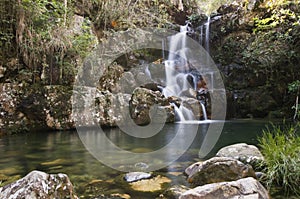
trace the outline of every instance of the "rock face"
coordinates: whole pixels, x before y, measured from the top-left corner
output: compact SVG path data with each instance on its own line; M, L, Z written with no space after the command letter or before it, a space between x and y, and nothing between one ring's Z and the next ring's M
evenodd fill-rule
M179 198L180 199L237 199L235 198L243 199L268 199L270 198L266 189L256 180L253 178L249 177L247 178L241 179L236 181L228 182L215 183L197 187L193 189L187 191L182 194Z
M240 161L230 158L219 157L215 157L203 162L199 162L192 165L185 170L185 172L188 176L188 181L194 186L200 186L206 184L220 182L228 181L232 181L247 177L256 177L255 173L253 169L250 165L246 165Z
M31 171L28 175L21 179L15 182L0 188L0 198L11 199L43 199L66 198L75 199L79 198L74 194L73 186L69 179L67 175L63 174L48 174L43 172L37 171Z
M216 155L218 157L226 157L233 158L242 162L246 164L251 164L253 167L258 166L256 165L265 159L257 147L253 145L249 145L244 143L238 143L240 144L236 144L224 147L219 150Z
M299 40L299 29L292 25L295 19L289 18L287 14L274 14L283 9L288 10L295 15L299 15L300 10L293 7L299 7L299 2L294 2L288 5L280 4L279 2L273 3L266 1L251 0L251 1L238 0L231 3L223 5L217 10L218 14L211 18L210 35L210 54L224 76L224 84L228 92L227 117L248 117L252 115L254 117L275 117L282 118L288 112L286 104L292 104L291 99L286 96L286 90L288 83L298 79L300 75L298 62L293 59L287 61L286 56L286 52L292 52L299 57L299 42L288 42L286 38L292 36L294 41ZM278 16L278 20L273 20L273 24L278 23L277 25L269 25L264 22L270 20ZM287 18L283 23L279 22L281 17ZM285 65L289 65L289 70L285 69ZM287 30L291 34L285 36ZM206 22L202 21L202 25ZM273 35L276 31L276 36Z
M116 126L118 122L122 122L124 118L123 111L124 113L124 109L128 109L129 100L132 95L120 93L114 94L108 91L100 91L92 87L81 87L74 90L73 101L74 102L73 107L72 118L74 119L76 126L94 126L98 125L111 127ZM129 111L127 111L127 112L129 116Z

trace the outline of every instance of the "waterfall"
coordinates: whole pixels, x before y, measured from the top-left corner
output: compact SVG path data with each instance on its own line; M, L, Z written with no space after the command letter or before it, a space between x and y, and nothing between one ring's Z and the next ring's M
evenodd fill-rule
M186 121L187 120L194 120L195 118L195 117L192 111L188 109L182 104L181 104L179 108L179 109L182 113Z
M207 21L205 25L206 29L205 30L205 48L208 53L210 52L209 46L210 48L209 43L209 38L210 24L210 16L208 16Z
M162 55L163 61L165 58L165 44L166 46L165 41L163 38L162 43Z
M170 97L175 96L179 97L184 97L184 93L190 89L197 91L197 83L201 75L191 69L189 61L191 61L187 59L187 53L189 49L187 45L187 34L193 33L190 23L180 27L180 32L176 34L169 37L167 41L163 40L162 45L163 53L166 47L165 43L169 44L169 53L166 60L164 61L166 78L166 83L164 88L162 88L162 92L165 97ZM185 107L182 102L180 106L178 106L174 103L170 103L174 108L177 119L181 121L191 120L195 120L195 116L192 111ZM209 31L209 25L206 26L206 31ZM205 111L205 119L207 119L206 112L204 109L203 114ZM207 41L209 38L207 36ZM205 40L205 45L207 42ZM202 32L203 34L203 27Z
M202 110L203 115L203 119L205 120L209 119L207 117L206 108L205 110L205 106L201 101L200 103Z
M170 104L173 105L175 112L175 116L177 116L180 122L181 121L185 121L185 118L183 112L178 108L176 104L172 103Z
M200 32L199 41L200 45L203 45L203 25L201 25L200 28Z
M179 64L181 65L186 65L187 63L186 50L187 49L186 44L187 33L189 30L188 24L184 26L181 26L180 31L182 31L170 37L169 45L169 51L168 60L165 61L166 82L166 86L163 90L163 94L167 97L174 96L179 96L179 95L183 88L178 84L177 79L177 75L180 74L176 71L176 67L178 63L178 58L179 60ZM183 67L181 66L180 70L184 70Z

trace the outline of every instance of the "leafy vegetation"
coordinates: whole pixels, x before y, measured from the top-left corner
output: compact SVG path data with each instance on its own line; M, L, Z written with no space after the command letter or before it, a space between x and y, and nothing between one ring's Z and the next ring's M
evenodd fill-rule
M261 151L265 158L265 167L264 171L266 174L266 183L269 189L272 187L275 188L281 187L286 195L294 194L299 195L300 193L299 185L300 177L300 160L299 156L300 148L300 138L298 134L300 126L298 122L296 125L285 125L282 127L274 125L264 131L262 136L259 140L259 144L261 148Z

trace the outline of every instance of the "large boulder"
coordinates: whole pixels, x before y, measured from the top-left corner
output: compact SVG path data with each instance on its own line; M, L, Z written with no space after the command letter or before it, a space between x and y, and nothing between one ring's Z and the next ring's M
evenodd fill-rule
M132 119L134 120L136 124L141 125L146 125L150 123L152 119L159 118L159 120L157 121L164 122L161 116L163 116L165 112L166 114L165 122L173 122L175 117L174 109L171 107L167 99L158 91L154 91L144 88L136 88L133 92L130 102L130 111Z
M257 147L253 145L249 145L245 143L237 143L239 144L235 144L221 148L217 153L216 156L219 157L226 157L233 158L242 162L246 164L250 164L254 167L258 166L259 163L265 160L263 156Z
M203 162L199 162L192 165L187 168L185 172L188 176L188 181L194 186L200 186L206 184L219 182L230 181L234 181L242 178L249 177L256 177L255 173L252 167L232 158L220 157L215 157L210 159Z
M43 199L66 198L75 199L79 198L74 194L73 186L69 179L67 175L63 174L49 174L39 171L32 171L27 175L23 178L17 181L0 188L0 198L11 199Z
M179 198L180 199L222 199L237 199L235 198L244 199L269 199L270 197L266 189L256 180L253 178L250 177L242 179L236 181L228 182L214 183L201 186L195 188L187 191L182 194Z

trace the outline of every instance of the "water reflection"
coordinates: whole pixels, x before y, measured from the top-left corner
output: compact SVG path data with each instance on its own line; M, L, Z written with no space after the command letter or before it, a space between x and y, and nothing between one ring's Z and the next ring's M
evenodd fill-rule
M35 132L3 137L0 140L0 174L7 176L16 176L21 177L25 175L29 172L36 169L51 173L57 173L62 172L68 174L75 183L79 182L76 176L84 177L88 180L93 179L109 179L122 173L104 165L92 156L85 148L76 131L68 132ZM183 152L187 143L192 142L186 151L179 158L165 168L160 170L166 174L169 172L182 172L190 164L199 159L199 149L203 144L203 140L206 135L211 123L206 123L202 124L174 124L166 125L161 132L154 136L146 139L140 138L135 138L124 133L119 128L105 129L103 134L93 130L89 130L85 133L87 141L95 145L107 146L107 142L111 142L122 150L141 155L124 161L123 160L122 152L116 156L114 152L105 150L101 155L106 155L109 160L117 167L126 168L121 162L125 162L131 170L142 169L146 166L138 163L144 163L150 166L152 163L163 164L159 161L169 161L173 160L175 156ZM225 123L222 134L213 149L205 158L211 157L222 147L231 144L242 142L250 144L257 144L257 135L260 135L268 121L229 121ZM143 157L145 152L152 152L162 149L173 141L176 135L178 139L172 142L175 144L154 156ZM197 127L196 135L191 132ZM175 182L181 178L174 177Z
M136 169L135 165L141 162L149 166L144 168L145 171L151 171L163 168L176 160L186 152L195 139L198 129L198 124L185 124L177 123L179 124L165 126L161 131L154 136L146 139L144 138L137 138L124 133L119 129L111 136L111 130L105 132L101 129L85 130L79 131L79 135L83 143L92 155L104 164L115 169L122 171L132 171Z

